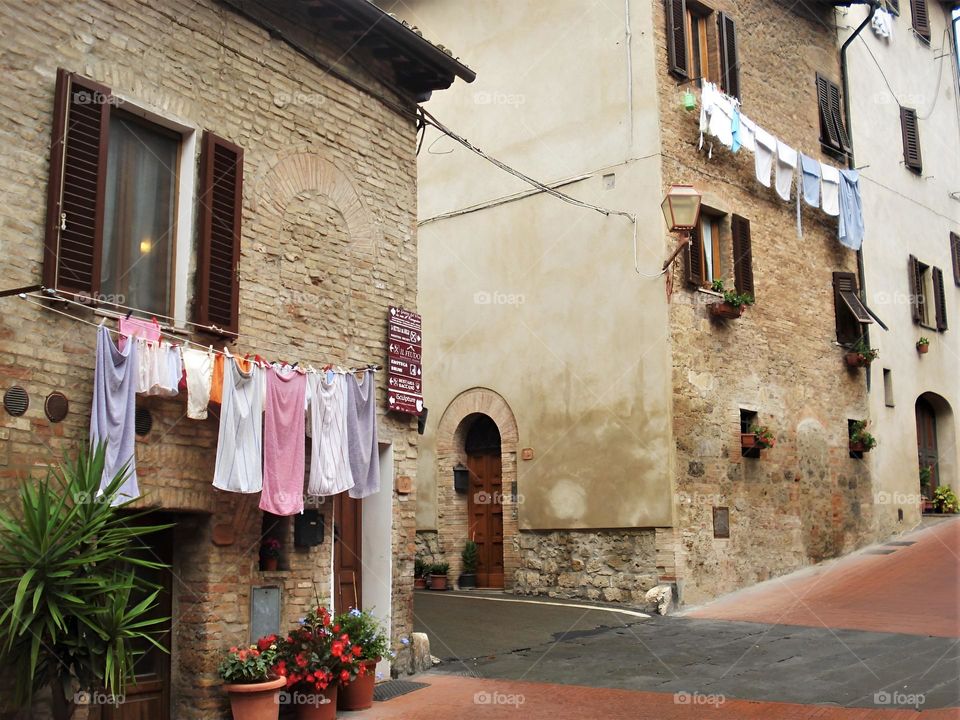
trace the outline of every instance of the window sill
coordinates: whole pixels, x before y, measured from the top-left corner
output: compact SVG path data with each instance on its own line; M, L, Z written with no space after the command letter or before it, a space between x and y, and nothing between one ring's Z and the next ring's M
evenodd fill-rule
M722 298L723 294L706 287L699 287L696 291L710 296L718 298Z

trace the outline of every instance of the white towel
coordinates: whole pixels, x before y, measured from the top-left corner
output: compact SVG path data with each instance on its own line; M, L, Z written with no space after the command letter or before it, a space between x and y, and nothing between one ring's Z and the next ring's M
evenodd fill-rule
M791 199L791 190L793 182L794 174L797 163L797 151L781 141L777 141L776 186L777 193L783 200L788 201Z
M708 111L709 119L708 132L727 148L731 148L733 143L732 127L733 111L733 105L730 98L718 93L715 97L712 110Z
M746 116L741 113L740 120L740 138L741 148L751 152L755 152L755 142L756 124Z
M839 169L821 162L821 209L830 216L839 216Z
M766 187L770 188L770 179L774 154L777 143L776 139L762 128L756 125L755 132L755 169L757 180Z
M893 26L892 17L887 11L882 8L877 8L874 14L871 22L871 26L874 34L881 38L892 39L893 31Z

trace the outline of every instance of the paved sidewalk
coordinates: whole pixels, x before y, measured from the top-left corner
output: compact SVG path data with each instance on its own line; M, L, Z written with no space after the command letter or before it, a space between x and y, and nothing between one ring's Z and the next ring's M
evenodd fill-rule
M851 629L953 638L960 638L960 518L951 518L913 532L885 545L872 547L846 557L779 579L768 581L684 613L686 617L731 620L783 625Z
M385 702L376 702L370 710L337 715L345 720L439 720L480 718L486 720L554 720L603 718L607 720L794 720L804 719L839 720L957 720L960 716L960 708L917 712L913 708L888 710L801 705L784 703L725 700L707 695L679 697L669 694L499 680L492 680L427 673L412 679L431 685Z

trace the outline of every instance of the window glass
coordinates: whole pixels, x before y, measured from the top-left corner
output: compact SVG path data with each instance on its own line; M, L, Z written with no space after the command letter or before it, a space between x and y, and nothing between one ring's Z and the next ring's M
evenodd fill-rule
M115 296L118 303L156 314L168 315L170 311L171 283L171 267L174 254L175 234L177 163L181 139L177 134L115 110L110 118L101 273L101 293Z

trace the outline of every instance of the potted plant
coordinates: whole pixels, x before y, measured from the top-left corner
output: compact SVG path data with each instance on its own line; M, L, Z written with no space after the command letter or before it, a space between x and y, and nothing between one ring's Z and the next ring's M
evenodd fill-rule
M257 644L241 648L235 646L230 649L219 665L219 675L225 681L224 689L229 694L233 720L268 720L277 718L279 713L278 697L280 689L286 685L286 677L275 675L274 669L278 648L276 636L269 636L260 639Z
M261 571L275 571L278 569L281 544L277 538L273 537L264 538L260 548L261 562Z
M772 432L766 426L754 425L747 433L741 433L741 446L743 450L759 452L760 450L767 449L774 447L776 440Z
M849 451L860 453L868 452L876 446L877 442L876 438L866 430L867 425L867 421L863 420L859 420L852 423L850 428L849 447Z
M27 710L41 691L49 689L54 719L66 720L75 714L79 693L96 689L117 698L134 679L136 660L147 646L164 650L160 629L169 617L155 617L159 590L134 572L134 567L163 569L169 566L132 552L130 548L143 545L147 536L172 526L137 522L146 514L128 512L129 501L114 505L129 472L124 467L101 490L106 445L99 444L83 450L39 479L32 477L22 480L18 495L0 507L0 661L10 686L2 699Z
M447 575L449 568L449 563L442 562L433 564L430 569L430 590L443 591L447 589Z
M943 485L936 488L934 492L934 496L932 500L934 511L938 513L957 513L960 506L960 501L950 486Z
M428 569L428 565L422 557L416 556L414 564L414 589L426 589L426 574Z
M933 511L933 504L930 495L930 485L932 477L932 468L929 466L921 466L919 469L919 478L921 490L922 506L922 512L927 513Z
M476 542L472 540L467 540L461 554L462 564L462 571L458 579L458 586L461 588L476 588L476 577L475 573L479 560L479 551Z
M930 340L926 337L921 337L916 344L916 347L919 354L924 354L928 353Z
M879 350L874 348L870 348L861 336L845 356L846 364L850 367L864 367L870 365L879 355Z
M732 291L724 290L724 283L723 279L713 280L712 289L716 292L721 293L723 298L722 302L709 304L709 311L713 317L719 318L734 319L738 318L743 314L745 307L754 303L753 297L748 293L739 293Z
M370 612L352 609L336 618L341 629L350 639L353 645L352 651L358 662L358 666L351 679L339 687L337 705L338 709L350 711L367 709L372 706L376 676L376 667L382 658L390 654L387 637L379 621Z
M287 701L294 706L297 720L334 720L336 713L338 683L347 683L358 673L360 648L356 646L324 607L317 607L306 615L279 645L274 673L286 676Z

